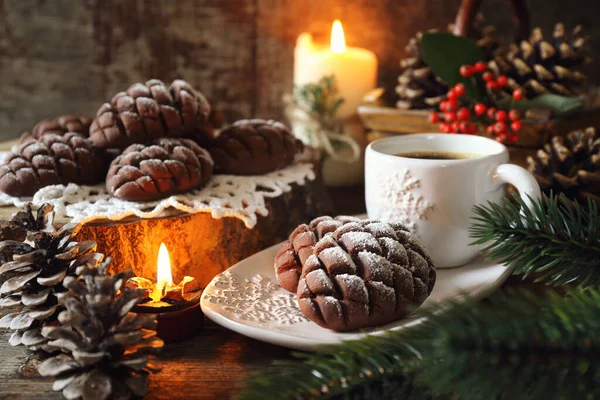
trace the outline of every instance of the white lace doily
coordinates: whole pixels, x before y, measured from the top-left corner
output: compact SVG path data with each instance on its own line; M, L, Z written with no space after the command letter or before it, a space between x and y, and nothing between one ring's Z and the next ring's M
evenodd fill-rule
M27 202L32 202L36 206L40 206L44 203L50 203L54 206L57 217L70 217L75 222L83 223L95 220L119 220L131 216L142 218L152 218L161 216L167 209L176 209L189 213L210 212L213 218L236 217L242 220L248 228L252 228L257 224L257 215L268 216L265 199L277 197L291 190L292 183L303 185L306 181L315 179L312 163L296 163L290 167L260 176L215 175L207 185L201 189L155 201L145 202L135 202L125 201L109 196L103 185L83 186L74 184L49 186L41 189L31 198L17 198L0 192L0 206L12 206L21 207Z

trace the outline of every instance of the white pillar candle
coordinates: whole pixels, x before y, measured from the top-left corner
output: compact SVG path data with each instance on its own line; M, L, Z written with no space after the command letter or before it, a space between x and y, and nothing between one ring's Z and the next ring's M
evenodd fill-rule
M356 113L357 106L361 103L364 95L375 88L377 79L377 59L373 52L362 48L348 47L345 44L343 29L341 23L336 20L332 27L330 47L316 45L313 41L310 33L302 33L298 38L295 50L294 71L294 84L298 86L310 83L315 83L325 76L333 75L336 81L339 94L345 100L338 111L336 117L341 118L346 118Z

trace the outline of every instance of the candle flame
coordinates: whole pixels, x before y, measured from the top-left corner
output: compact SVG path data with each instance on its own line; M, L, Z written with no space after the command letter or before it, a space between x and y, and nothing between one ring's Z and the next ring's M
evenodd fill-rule
M170 260L168 251L164 243L161 243L158 254L157 265L157 283L155 287L150 296L152 300L156 302L160 301L163 296L164 290L168 287L173 285L172 275L171 268Z
M335 20L332 26L331 37L331 41L330 45L331 49L334 53L344 53L346 49L345 39L344 34L343 28L340 20Z

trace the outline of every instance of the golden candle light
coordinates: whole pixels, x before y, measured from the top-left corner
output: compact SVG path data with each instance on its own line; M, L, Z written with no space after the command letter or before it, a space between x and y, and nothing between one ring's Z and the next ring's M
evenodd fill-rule
M168 251L164 243L161 243L158 254L157 265L157 283L150 295L151 299L156 302L160 301L164 294L166 289L173 286L173 281L172 276L170 259Z
M294 69L294 85L300 86L310 83L315 83L325 76L335 76L339 94L345 100L338 110L336 117L341 118L346 118L356 113L357 106L362 103L363 96L375 88L377 79L377 68L378 62L374 53L366 49L346 46L344 29L340 20L335 20L332 25L330 43L326 46L315 43L310 33L303 33L298 36L295 50Z
M186 276L175 286L173 282L170 256L165 244L161 243L158 253L157 262L157 278L155 283L144 277L133 277L126 284L126 289L145 289L145 296L142 300L133 310L138 313L156 314L157 322L157 333L166 343L192 337L203 325L203 316L199 306L199 300L201 293L201 289L197 281L192 277Z
M340 20L335 20L332 26L330 46L332 52L340 54L346 51L345 37L344 34L343 27Z

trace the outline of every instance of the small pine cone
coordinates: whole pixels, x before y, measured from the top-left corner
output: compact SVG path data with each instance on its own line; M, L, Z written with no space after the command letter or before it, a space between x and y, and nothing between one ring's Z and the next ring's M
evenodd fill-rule
M552 192L556 194L563 193L568 197L576 200L585 205L590 198L600 205L600 137L594 128L590 128L571 132L564 137L555 136L537 152L535 156L527 158L528 169L537 179L543 191L548 194Z
M153 79L144 84L137 83L129 87L126 92L117 93L112 99L110 104L106 103L99 109L90 129L90 137L95 144L103 148L114 148L123 149L130 145L138 143L143 144L162 137L180 137L192 134L202 130L208 119L210 112L210 105L203 95L195 90L186 82L182 80L176 80L167 88L163 82Z
M313 253L304 263L297 291L299 306L304 315L322 327L338 331L348 331L390 323L409 313L422 304L432 291L436 278L436 271L426 251L416 237L400 224L367 220L345 224L319 241L313 248Z
M241 120L222 130L211 146L209 150L215 162L215 169L218 173L238 175L260 175L283 168L293 163L296 154L303 151L303 144L293 136L287 127L278 121L254 119L252 120Z
M45 326L51 326L56 324L57 315L62 308L58 301L65 292L62 282L67 276L74 276L79 266L95 267L102 258L101 254L95 253L96 245L94 241L76 242L73 238L81 228L78 224L67 224L57 231L52 224L53 210L52 206L46 204L37 211L37 216L34 215L30 205L26 205L24 212L15 213L12 223L27 230L26 242L8 240L0 242L0 253L10 260L0 265L0 278L5 281L0 288L0 308L6 307L21 306L17 311L6 314L0 321L0 327L15 330L8 342L13 346L24 345L33 350L42 349L48 351L55 350L40 333Z
M124 200L135 201L147 201L159 199L198 188L210 180L213 170L213 162L209 153L190 139L178 139L162 138L149 145L135 144L129 147L111 163L106 179L106 189L113 196Z
M49 185L73 183L86 185L95 184L104 180L108 164L105 152L101 149L97 148L87 139L76 133L69 132L63 135L48 134L44 135L38 140L30 140L20 145L14 154L9 155L4 164L0 166L0 191L13 196L32 196L39 189Z
M68 132L78 133L85 137L89 137L89 130L92 120L90 117L82 115L64 115L52 120L44 120L35 125L31 133L26 131L20 138L20 144L31 139L40 139L43 135L50 134L63 135Z
M587 38L582 35L582 29L579 25L572 31L571 35L567 35L563 24L559 23L555 26L553 40L546 40L540 28L533 29L528 40L524 40L518 45L512 44L504 55L497 55L488 64L489 69L497 75L501 74L507 76L510 84L503 90L509 94L516 88L521 88L528 99L544 94L552 93L564 96L575 96L582 93L587 79L578 69L590 60L587 56Z
M302 266L308 257L312 254L313 246L326 235L333 232L339 227L347 223L361 221L358 218L349 216L338 216L334 218L327 216L323 216L312 220L308 225L306 224L299 225L289 236L288 240L282 244L275 258L274 265L277 280L281 287L293 293L296 293L298 284L302 270Z
M45 327L42 331L42 335L49 340L49 344L61 350L62 354L47 359L38 366L38 370L41 375L54 377L53 390L62 392L67 399L102 400L140 398L148 393L148 376L161 370L160 363L153 354L160 350L164 344L162 340L156 336L156 320L149 316L141 316L130 310L141 300L142 290L133 290L123 291L119 296L119 291L126 280L134 275L130 270L110 276L106 274L109 260L95 268L79 267L77 273L81 278L69 277L65 279L64 285L69 291L69 296L61 297L60 304L66 309L59 314L60 326Z

